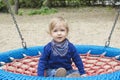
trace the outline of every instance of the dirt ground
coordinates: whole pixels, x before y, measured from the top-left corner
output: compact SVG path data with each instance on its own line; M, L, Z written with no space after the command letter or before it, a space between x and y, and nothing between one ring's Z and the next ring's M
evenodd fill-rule
M18 25L21 31L22 35L24 39L27 44L27 47L35 46L39 46L47 44L50 40L51 42L51 37L47 33L49 21L54 17L56 16L60 16L64 17L68 21L70 29L69 36L68 34L68 38L72 43L76 44L85 45L97 45L104 46L107 40L111 30L114 22L115 21L115 17L117 13L117 10L113 9L105 8L71 8L73 9L68 8L64 9L65 8L60 8L59 10L58 8L58 13L47 15L37 15L31 16L25 15L21 16L15 15ZM21 41L15 26L10 14L0 13L0 52L16 49L18 48L22 48ZM116 25L116 27L112 35L111 40L110 47L115 47L120 48L120 42L119 38L120 34L120 16L119 19Z

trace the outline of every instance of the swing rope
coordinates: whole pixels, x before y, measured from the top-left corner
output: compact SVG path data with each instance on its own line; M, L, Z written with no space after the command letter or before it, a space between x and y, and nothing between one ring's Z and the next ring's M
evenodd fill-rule
M117 14L113 25L110 33L108 37L108 39L105 43L105 47L109 47L112 34L115 28L116 24L117 23L120 12L120 9L119 9Z
M5 0L6 3L9 10L9 14L10 13L13 20L16 28L19 34L20 40L21 38L22 46L23 48L27 48L26 42L24 40L24 38L23 38L19 28L15 17L12 11L10 4L8 0Z

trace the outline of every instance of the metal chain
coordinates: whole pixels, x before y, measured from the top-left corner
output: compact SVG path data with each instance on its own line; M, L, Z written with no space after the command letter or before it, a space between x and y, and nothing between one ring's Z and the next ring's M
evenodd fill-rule
M23 38L19 28L15 17L12 11L10 4L8 0L5 0L6 3L9 11L14 22L16 28L19 34L20 38L22 42L22 47L24 48L28 48L26 46L26 42L24 40L24 38Z
M117 23L120 12L120 9L119 9L115 19L115 21L112 28L109 36L107 41L105 43L105 47L109 47L112 34L116 25L116 23Z

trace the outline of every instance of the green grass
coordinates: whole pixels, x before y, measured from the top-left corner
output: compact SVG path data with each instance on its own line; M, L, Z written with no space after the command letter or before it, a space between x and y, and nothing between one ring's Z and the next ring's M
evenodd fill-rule
M43 7L39 9L19 9L18 14L19 15L47 15L57 13L58 11L54 8Z

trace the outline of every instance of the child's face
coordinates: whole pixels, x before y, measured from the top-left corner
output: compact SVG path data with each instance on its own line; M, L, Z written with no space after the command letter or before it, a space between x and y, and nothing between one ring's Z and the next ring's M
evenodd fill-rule
M63 24L57 23L53 29L51 31L51 35L53 38L53 40L59 43L63 41L64 41L67 36L68 33L66 28Z

